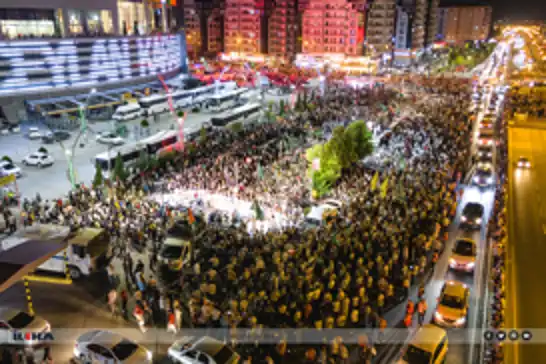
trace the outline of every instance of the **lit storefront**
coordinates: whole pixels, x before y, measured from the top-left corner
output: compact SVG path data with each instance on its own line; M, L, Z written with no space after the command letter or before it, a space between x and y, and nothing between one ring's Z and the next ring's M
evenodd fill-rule
M146 34L156 27L154 23L154 9L151 2L140 0L118 0L119 27L121 34Z
M40 9L0 9L0 32L3 38L14 39L12 38L35 36L43 36L50 37L56 35L57 20L56 20L54 10Z

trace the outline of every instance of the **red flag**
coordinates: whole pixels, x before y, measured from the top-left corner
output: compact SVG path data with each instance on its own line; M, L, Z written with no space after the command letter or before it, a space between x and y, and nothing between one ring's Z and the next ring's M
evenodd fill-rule
M194 224L195 222L195 218L191 209L190 207L188 210L188 221L190 224Z

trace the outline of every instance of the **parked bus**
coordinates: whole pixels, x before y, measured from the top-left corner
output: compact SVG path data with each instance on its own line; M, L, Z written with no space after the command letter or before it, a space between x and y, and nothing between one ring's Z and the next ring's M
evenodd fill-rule
M174 148L178 141L178 131L162 131L141 141L128 145L121 146L99 154L95 158L95 162L100 165L105 174L108 174L108 171L114 168L116 159L119 153L125 166L134 164L138 161L143 151L144 152L149 155L157 155L171 148Z
M179 109L184 108L191 106L193 97L191 91L185 90L179 90L172 93L172 101L174 105L174 107Z
M143 115L143 110L138 103L128 103L130 104L120 106L117 108L112 117L112 119L119 121L126 121L135 119Z
M208 101L208 105L211 111L216 112L220 112L229 108L232 108L236 106L239 99L242 95L246 93L247 89L242 87L241 89L237 89L229 91L225 91L211 96Z
M152 116L158 114L169 111L170 107L169 106L169 101L167 95L156 94L158 95L147 96L140 98L138 102L145 111L148 116Z
M262 109L261 105L257 103L252 103L234 109L226 112L218 116L211 118L211 123L215 126L224 126L235 121L253 119L259 116Z

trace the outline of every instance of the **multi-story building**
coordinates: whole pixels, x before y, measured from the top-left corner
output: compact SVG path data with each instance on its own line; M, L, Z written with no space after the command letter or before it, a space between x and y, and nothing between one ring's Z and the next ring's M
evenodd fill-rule
M489 35L491 24L492 7L488 6L458 6L456 7L448 7L444 14L443 27L438 33L443 34L443 38L446 42L459 44L468 41L486 40Z
M328 1L318 0L309 0L307 7L302 16L302 52L309 54L320 54L327 53L342 54L352 56L361 55L362 51L362 44L357 44L358 28L358 12L351 3L346 0L332 0Z
M427 20L425 38L425 43L427 47L432 45L437 39L438 17L438 9L440 0L428 0Z
M397 8L397 14L395 48L398 49L405 49L420 50L425 48L425 33L428 5L427 0L402 0L401 4Z
M261 15L255 0L226 0L225 4L224 25L224 51L227 53L234 52L238 54L257 54L261 52Z
M297 0L276 0L272 11L268 21L268 54L283 59L292 59L295 55L297 51L298 24L297 9Z
M187 51L188 57L193 58L200 54L201 54L203 45L201 27L202 27L202 23L201 19L196 2L193 0L183 0L183 17L184 27L186 35L186 39Z
M206 53L211 54L217 54L224 50L224 34L223 30L224 26L224 17L223 10L218 7L214 7L208 15L206 21L207 32L206 41Z
M377 0L370 4L367 14L366 46L375 54L389 52L392 50L394 34L395 34L396 1L397 0Z

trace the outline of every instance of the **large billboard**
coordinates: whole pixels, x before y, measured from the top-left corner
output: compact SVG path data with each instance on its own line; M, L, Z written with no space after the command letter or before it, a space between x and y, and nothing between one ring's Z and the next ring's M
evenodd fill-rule
M176 35L163 35L144 37L64 39L58 40L32 40L0 42L0 96L24 93L51 91L68 87L90 87L107 83L123 82L178 70L185 61L181 38L182 34Z

